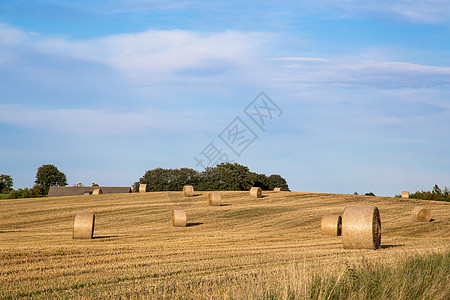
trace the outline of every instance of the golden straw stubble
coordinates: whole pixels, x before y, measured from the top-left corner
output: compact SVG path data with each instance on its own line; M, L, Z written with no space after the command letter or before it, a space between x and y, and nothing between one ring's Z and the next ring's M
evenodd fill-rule
M430 210L427 209L419 206L414 208L411 213L412 220L418 222L430 222L431 218L431 214Z
M194 187L191 185L187 185L183 186L183 196L186 197L193 197L194 195Z
M173 210L172 213L172 226L177 227L185 227L187 218L186 219L186 214L185 210Z
M342 218L342 238L344 249L379 249L381 246L381 222L378 208L374 206L347 206L344 210Z
M342 226L342 219L340 215L329 214L327 215L322 216L321 225L321 233L322 235L341 236Z
M77 212L75 215L73 229L73 239L92 239L94 231L95 215L94 213L81 212Z
M262 191L260 187L252 187L250 190L250 197L255 198L261 198L262 196Z
M208 197L207 195L208 201L208 205L211 206L220 206L221 200L221 196L220 192L216 191L215 191L208 193Z

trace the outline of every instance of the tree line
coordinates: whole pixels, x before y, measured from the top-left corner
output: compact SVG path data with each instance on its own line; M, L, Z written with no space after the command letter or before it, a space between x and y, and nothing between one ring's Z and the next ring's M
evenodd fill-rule
M283 190L289 190L289 187L285 179L279 175L275 174L268 176L250 171L249 167L234 163L223 163L213 167L209 167L200 172L190 168L170 169L157 168L147 171L134 185L134 191L138 190L140 184L148 184L148 191L181 191L184 185L193 185L196 190L201 190L205 191L212 190L248 190L254 186L260 187L264 190L272 190L276 187L280 187Z
M446 201L450 202L450 189L445 186L443 190L442 191L436 183L435 185L431 191L418 191L409 195L410 198L428 200L442 201Z
M288 184L284 178L279 175L275 174L268 176L250 171L248 167L235 163L223 163L214 167L210 167L201 172L189 168L171 169L158 168L147 171L134 185L134 191L138 191L140 184L148 184L148 191L181 191L184 185L193 185L196 190L248 190L253 186L258 186L265 190L271 190L276 187L279 187L283 190L289 190ZM51 186L67 186L67 180L66 175L55 166L50 164L46 164L38 168L34 181L35 185L31 188L22 188L15 190L13 188L13 180L10 175L0 174L0 194L4 194L2 198L16 199L17 198L33 198L45 196L47 195ZM92 186L98 186L98 184L93 183Z

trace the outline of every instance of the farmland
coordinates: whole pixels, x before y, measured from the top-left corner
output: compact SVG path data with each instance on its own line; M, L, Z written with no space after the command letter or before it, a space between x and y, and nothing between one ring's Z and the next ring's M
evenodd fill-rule
M385 197L289 192L263 191L263 198L250 198L249 192L222 192L222 206L207 206L207 192L196 192L196 197L182 198L182 192L161 192L24 199L0 201L0 299L33 298L178 298L182 299L265 298L272 292L282 298L294 290L296 295L307 295L311 286L311 275L338 275L349 269L372 262L384 265L393 265L406 259L433 253L444 254L450 251L450 203ZM341 237L320 236L320 225L322 214L341 214L347 205L373 205L379 207L382 224L382 248L378 250L343 250ZM72 240L73 215L79 211L94 212L96 216L94 240ZM431 209L432 221L428 223L411 222L410 211L418 205ZM172 209L186 209L187 226L180 228L169 226Z

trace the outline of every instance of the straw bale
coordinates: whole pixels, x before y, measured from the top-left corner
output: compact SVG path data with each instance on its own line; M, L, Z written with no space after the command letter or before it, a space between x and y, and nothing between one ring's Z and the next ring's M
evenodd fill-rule
M221 199L221 195L220 192L216 191L208 193L208 202L209 206L220 206Z
M275 186L274 191L281 191L281 188L277 187L276 188Z
M140 184L139 187L139 193L146 193L147 191L147 184Z
M172 226L177 227L185 227L186 225L186 214L185 210L173 210L172 213Z
M322 216L321 227L321 234L324 235L341 236L342 226L342 219L340 215L336 215L331 214Z
M94 195L98 195L103 194L103 193L102 189L97 188L99 189L94 189L92 193Z
M344 249L379 249L381 245L381 222L378 208L374 206L347 206L344 210L342 221L342 238Z
M409 191L402 191L402 198L407 198L405 199L409 198L410 194Z
M260 187L252 187L250 190L250 197L255 198L261 198L262 194L262 191Z
M412 220L418 222L430 222L431 218L431 214L430 210L420 206L414 208L411 213Z
M193 197L194 195L194 187L191 185L187 185L183 186L183 196L186 197Z
M93 237L94 229L95 215L94 213L78 212L75 215L73 229L73 239L92 239Z

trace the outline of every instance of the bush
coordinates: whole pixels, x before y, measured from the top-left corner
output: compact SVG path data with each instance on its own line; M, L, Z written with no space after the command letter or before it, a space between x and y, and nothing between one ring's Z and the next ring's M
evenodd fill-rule
M32 187L34 188L28 189L29 188L19 189L11 192L6 198L9 199L30 198L35 198L44 196L44 188L40 185L36 185Z

